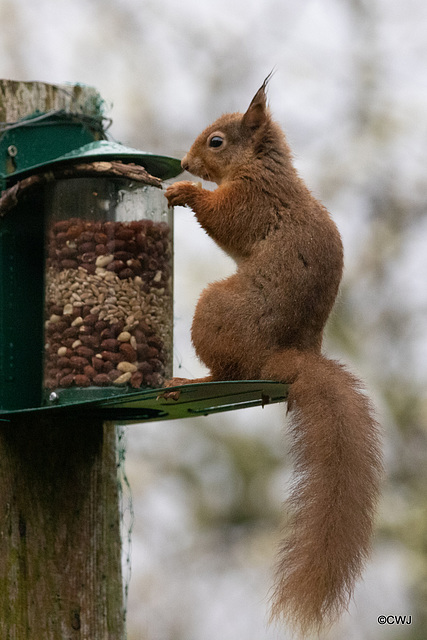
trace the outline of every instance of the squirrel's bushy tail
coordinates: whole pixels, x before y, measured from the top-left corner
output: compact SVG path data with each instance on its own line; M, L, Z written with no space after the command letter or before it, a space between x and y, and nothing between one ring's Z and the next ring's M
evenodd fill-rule
M339 364L316 353L287 350L272 356L268 361L263 373L268 377L291 383L288 405L292 434L292 450L295 468L295 479L289 503L291 516L287 534L280 550L272 608L272 618L281 618L302 634L332 623L348 604L356 579L360 576L364 561L369 553L373 527L373 520L382 471L380 435L370 402L364 393L360 381Z

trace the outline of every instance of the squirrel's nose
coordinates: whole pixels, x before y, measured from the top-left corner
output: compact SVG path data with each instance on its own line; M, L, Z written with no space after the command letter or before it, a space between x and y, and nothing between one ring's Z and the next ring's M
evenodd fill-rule
M189 169L189 165L187 157L187 155L185 155L181 162L181 166L183 170L187 170Z

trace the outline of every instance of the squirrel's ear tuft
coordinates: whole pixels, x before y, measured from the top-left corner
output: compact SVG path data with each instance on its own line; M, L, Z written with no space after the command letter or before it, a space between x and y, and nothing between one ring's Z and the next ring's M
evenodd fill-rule
M255 95L242 119L242 124L251 130L255 130L259 128L267 121L268 117L266 90L267 85L274 71L272 71L265 79L262 85Z

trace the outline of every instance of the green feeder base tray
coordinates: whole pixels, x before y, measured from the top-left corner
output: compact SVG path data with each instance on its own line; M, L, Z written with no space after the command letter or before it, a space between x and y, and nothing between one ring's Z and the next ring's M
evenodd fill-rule
M61 404L61 395L58 394L57 403L42 407L11 411L0 411L0 421L10 422L25 417L36 416L65 418L78 417L87 420L96 419L109 420L122 423L162 420L193 417L243 408L259 406L286 401L288 393L288 385L282 383L262 380L258 381L248 380L188 384L169 388L167 390L180 390L179 400L163 399L164 388L119 393L113 396L81 401L79 389L75 389L72 398L68 395L66 403Z

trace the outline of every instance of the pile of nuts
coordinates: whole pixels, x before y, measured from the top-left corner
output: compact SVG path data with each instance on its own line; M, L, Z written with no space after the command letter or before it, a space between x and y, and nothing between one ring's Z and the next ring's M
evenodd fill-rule
M105 221L101 222L71 218L53 223L48 233L45 296L45 365L44 387L49 390L74 386L81 387L129 386L136 389L142 387L160 387L166 377L171 377L172 355L172 250L170 228L165 222L157 222L147 219L130 222Z

